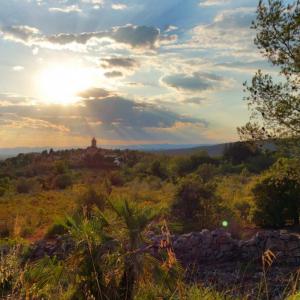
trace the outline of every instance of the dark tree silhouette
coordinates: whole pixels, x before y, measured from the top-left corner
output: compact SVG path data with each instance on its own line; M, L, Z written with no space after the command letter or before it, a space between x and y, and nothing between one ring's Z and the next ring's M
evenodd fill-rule
M299 93L300 85L300 79L299 75L300 67L300 1L298 0L291 4L286 4L286 1L278 0L261 0L258 5L256 21L254 21L252 26L257 32L255 43L262 53L274 66L279 67L280 70L278 75L279 79L274 80L271 75L265 74L259 69L252 80L251 84L245 83L245 90L250 94L244 99L247 101L251 114L250 122L237 130L242 140L280 138L296 141L299 147L300 123L300 97Z

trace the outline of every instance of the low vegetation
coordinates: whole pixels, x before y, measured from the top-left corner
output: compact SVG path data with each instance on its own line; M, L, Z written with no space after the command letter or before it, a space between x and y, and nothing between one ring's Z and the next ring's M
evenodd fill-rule
M2 296L9 295L31 299L150 299L165 297L179 299L220 299L234 295L227 291L214 291L199 284L187 285L182 267L168 243L162 246L160 258L147 251L140 251L150 246L149 234L181 233L225 226L234 234L241 237L245 228L280 228L291 225L298 225L299 213L298 195L300 183L298 159L280 156L277 152L271 152L258 146L254 152L250 150L237 161L231 159L239 148L254 147L253 143L240 143L225 148L223 157L210 157L205 151L190 155L175 156L127 151L117 153L122 163L118 168L107 162L100 167L91 166L84 158L86 150L81 150L82 161L77 160L78 154L71 151L36 154L22 155L2 162L0 167L2 194L0 198L1 244L11 249L1 259L2 276L0 288ZM75 246L63 257L42 257L37 260L30 260L30 244L42 239L55 239L59 236L69 238ZM34 173L24 177L28 169L35 169ZM255 167L257 159L264 162L259 168Z

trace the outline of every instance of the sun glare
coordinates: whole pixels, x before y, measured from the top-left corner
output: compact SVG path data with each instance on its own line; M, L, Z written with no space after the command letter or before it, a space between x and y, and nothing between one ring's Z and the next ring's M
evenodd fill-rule
M93 83L93 79L92 72L88 69L77 67L67 66L50 66L45 69L38 74L37 79L37 83L39 94L41 98L44 102L54 104L52 103L66 105L74 103L78 100L78 93L90 87Z

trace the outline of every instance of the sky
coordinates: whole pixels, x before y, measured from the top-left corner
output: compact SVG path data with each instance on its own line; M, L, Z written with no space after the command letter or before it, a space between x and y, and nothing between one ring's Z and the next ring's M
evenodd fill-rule
M67 147L87 145L92 137L96 136L99 144L111 145L130 144L212 144L237 140L236 127L245 124L249 117L243 91L243 82L250 80L258 68L270 71L270 66L253 44L255 33L250 27L251 21L255 19L257 0L59 0L0 0L0 147L35 146Z

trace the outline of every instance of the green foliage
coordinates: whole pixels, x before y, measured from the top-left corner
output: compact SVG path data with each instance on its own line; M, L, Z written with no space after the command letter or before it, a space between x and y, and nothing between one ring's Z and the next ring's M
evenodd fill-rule
M233 163L234 164L239 164L246 161L248 159L257 156L259 153L257 146L253 143L240 142L236 142L236 143L227 144L224 150L223 156L225 160L227 160Z
M72 176L69 174L67 173L63 173L65 174L60 174L55 177L54 182L54 186L59 189L65 189L73 184Z
M201 151L201 152L194 154L190 156L183 157L179 157L175 158L172 164L172 172L176 174L178 176L183 176L195 171L200 165L205 164L218 164L218 161L208 156L207 152Z
M274 81L271 75L265 74L260 70L253 77L251 85L245 84L246 89L249 94L245 99L248 103L250 109L252 113L250 122L243 127L238 129L241 138L248 140L252 139L287 138L292 138L296 144L295 150L299 151L300 115L299 78L300 66L300 49L299 45L300 41L299 21L300 13L300 5L299 1L288 2L282 0L268 1L260 0L257 10L256 20L253 24L253 27L257 32L255 43L261 51L263 55L267 57L272 64L280 67L281 71L279 75L279 80Z
M195 173L201 177L202 181L206 183L211 181L216 176L219 174L220 170L216 165L208 163L203 163L205 164L201 164L197 169Z
M100 210L104 210L105 205L109 196L107 191L106 191L102 188L100 192L98 192L92 187L90 187L80 196L78 201L79 211L84 211L87 217L90 217L93 209L95 207Z
M63 219L58 219L53 222L53 223L48 229L45 235L46 238L50 238L67 233L66 226L65 228L65 223Z
M234 226L249 225L250 219L253 209L252 186L258 182L255 188L262 183L268 188L256 203L255 218L263 220L262 227L274 221L269 216L276 215L277 201L285 204L279 208L283 211L284 222L291 218L288 214L297 208L290 203L300 192L294 183L299 179L299 161L281 160L261 176L256 175L273 163L274 155L267 152L248 156L237 162L227 158L211 158L205 152L190 156L169 156L147 153L146 154L127 151L124 154L124 168L111 170L79 169L71 164L67 169L55 170L52 160L49 173L30 179L36 182L49 182L49 190L26 194L15 194L12 185L21 179L14 175L17 180L9 180L7 187L8 191L0 200L0 220L4 220L4 226L0 227L6 237L10 235L27 236L34 241L39 239L47 231L46 239L61 235L68 236L73 245L64 260L46 257L35 262L27 261L19 254L12 257L11 266L9 260L4 263L12 271L1 288L0 296L9 294L16 299L117 299L208 299L230 299L227 292L220 292L183 282L184 271L177 262L171 247L160 249L159 261L151 255L152 244L149 239L150 233L165 234L162 229L168 219L173 223L176 231L199 230L203 228L216 229L226 220L229 224L228 230L233 233ZM74 183L72 187L66 190L52 190L55 177L72 175ZM69 156L67 152L61 154L58 165L67 160ZM266 185L265 178L272 178ZM73 216L65 219L66 214ZM63 217L63 221L56 221Z
M236 203L235 203L234 207L239 213L241 219L245 221L247 221L249 218L251 207L250 203L246 201L241 201Z
M261 49L264 54L273 64L281 67L283 72L287 74L295 73L300 71L300 65L299 58L300 54L299 45L300 35L299 28L300 6L299 1L291 1L288 3L280 0L270 1L266 1L260 0L257 12L257 17L256 22L253 23L253 28L257 30L257 35L254 43Z
M188 223L197 225L197 229L210 228L217 224L218 216L218 209L220 205L220 201L215 194L215 186L210 183L205 183L195 175L191 175L181 180L178 185L177 191L175 196L175 200L172 206L173 215L177 215L182 222L187 225L186 220L189 220Z
M266 227L281 227L285 225L287 221L291 221L295 224L299 224L299 217L300 203L299 199L300 189L300 164L298 160L292 159L291 160L285 159L281 159L268 171L262 175L259 181L253 189L254 199L256 205L256 209L254 215L254 220L258 225Z
M0 197L4 196L5 192L6 194L6 189L4 187L0 187Z
M33 264L26 266L21 278L21 295L25 296L26 299L51 299L53 294L54 297L58 296L63 288L63 283L65 283L68 278L68 274L63 262L59 261L55 258L51 258L46 256Z
M33 179L20 178L17 182L16 185L16 191L19 193L25 194L29 193L34 190L37 189L38 183Z
M55 174L64 174L68 172L69 168L68 164L67 162L63 160L59 160L54 163L54 170Z
M153 161L150 167L150 173L153 175L158 177L162 179L166 179L168 177L166 168L163 165L159 160L154 160L156 161Z
M124 185L125 179L119 171L114 171L109 173L108 178L112 186L116 186L119 187Z
M112 210L108 218L96 208L91 218L78 215L66 219L65 226L75 243L75 247L66 261L62 262L48 258L43 259L25 269L20 291L25 293L26 297L49 299L125 299L129 300L133 299L139 287L146 279L155 284L160 283L170 287L170 273L175 274L170 267L166 269L152 256L141 248L147 247L147 241L144 237L145 230L156 215L151 209L138 209L130 204L128 199L111 199L111 206Z
M162 285L151 285L147 284L138 290L135 300L151 300L155 299L184 300L221 300L225 299L230 300L236 299L231 297L225 293L219 292L211 288L205 288L200 286L194 285L188 285L183 282L178 282L175 291L170 291Z
M15 248L14 248L10 250L8 254L4 255L3 253L0 253L0 296L2 297L8 294L13 291L16 286L17 283L20 270L19 255L19 251Z

